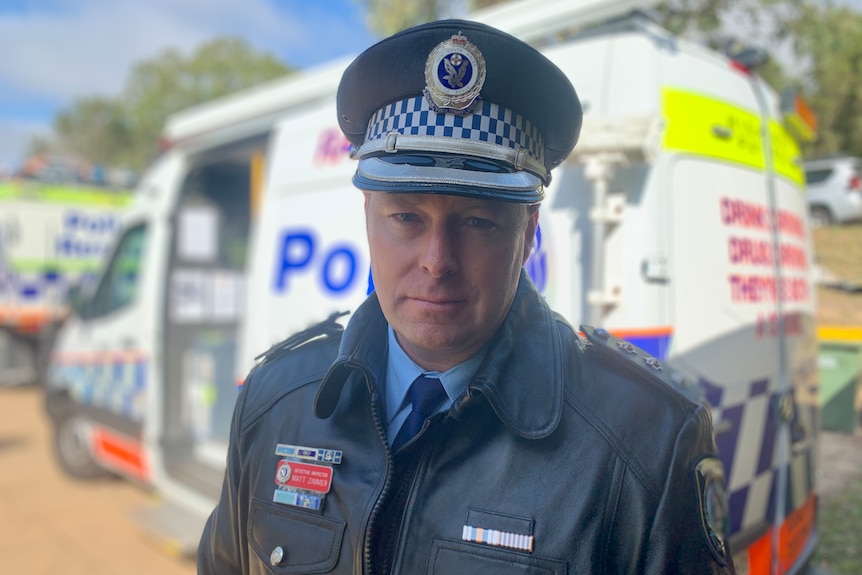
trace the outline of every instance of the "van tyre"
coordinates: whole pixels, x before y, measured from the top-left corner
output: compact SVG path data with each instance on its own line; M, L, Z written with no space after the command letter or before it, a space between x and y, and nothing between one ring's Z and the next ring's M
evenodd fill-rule
M55 453L61 468L68 475L76 479L89 480L108 476L110 473L96 462L93 456L90 438L91 431L89 422L80 412L70 411L54 420L54 434L53 438Z

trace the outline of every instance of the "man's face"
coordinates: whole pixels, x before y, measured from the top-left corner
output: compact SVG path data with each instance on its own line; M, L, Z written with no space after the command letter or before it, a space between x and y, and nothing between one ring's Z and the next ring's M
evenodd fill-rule
M521 268L529 255L538 218L538 211L530 213L525 206L510 203L434 194L365 193L365 210L374 284L383 313L395 332L401 346L414 361L425 369L442 371L472 356L488 341L508 312L516 291Z

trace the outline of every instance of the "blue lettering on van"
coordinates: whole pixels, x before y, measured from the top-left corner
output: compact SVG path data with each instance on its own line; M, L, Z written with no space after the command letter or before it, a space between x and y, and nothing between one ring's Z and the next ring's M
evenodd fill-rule
M548 257L543 245L541 227L537 226L535 237L530 255L524 266L527 273L530 277L539 292L543 292L547 286L548 275L547 264Z
M278 242L273 289L278 293L288 290L291 277L309 273L317 274L319 282L325 290L334 294L341 294L353 287L360 278L360 250L344 242L321 248L319 241L312 230L291 229L283 231ZM548 255L542 237L541 227L537 227L536 234L530 256L525 264L525 269L538 290L542 293L548 285ZM373 278L369 267L367 275L367 295L374 291Z
M107 213L90 213L77 209L70 209L63 212L62 219L62 227L54 239L54 256L60 258L100 259L107 255L112 239L119 227L119 219L115 214Z
M325 258L323 265L323 277L324 285L331 291L338 292L347 289L355 277L357 264L355 255L348 246L340 246L331 250Z
M113 234L117 231L119 223L116 215L108 213L98 214L92 214L78 210L68 210L63 215L63 231L69 233L84 233L104 235L109 235Z
M322 246L311 230L293 230L284 230L280 237L276 259L274 286L275 292L282 292L290 289L290 278L309 273L315 274L323 289L334 294L346 293L359 279L359 271L360 263L359 250L347 243L342 242L331 246Z
M55 256L65 258L77 258L92 259L101 258L105 256L109 248L109 244L107 239L96 241L78 238L71 234L63 234L56 238L55 243Z
M280 254L277 263L275 286L276 291L279 292L286 290L287 274L292 270L300 270L306 267L311 260L314 248L314 240L310 233L285 233L282 240Z
M368 282L367 288L366 295L370 295L374 290L374 287L373 274L371 269L369 265L368 276Z

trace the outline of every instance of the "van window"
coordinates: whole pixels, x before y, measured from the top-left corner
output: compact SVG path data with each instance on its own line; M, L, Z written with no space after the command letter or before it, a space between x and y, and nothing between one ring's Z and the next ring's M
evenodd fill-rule
M832 168L827 168L825 169L816 169L805 172L806 184L816 184L824 181L829 178L832 173Z
M143 251L146 234L146 228L144 224L130 229L120 240L112 258L109 262L87 310L89 317L100 317L127 306L134 300L138 290Z

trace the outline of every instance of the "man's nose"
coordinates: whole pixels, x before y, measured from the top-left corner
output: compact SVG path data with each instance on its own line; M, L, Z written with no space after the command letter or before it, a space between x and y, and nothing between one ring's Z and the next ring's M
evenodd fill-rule
M458 270L458 241L457 234L446 225L435 225L430 227L423 246L420 263L423 269L433 277L440 278L448 276Z

